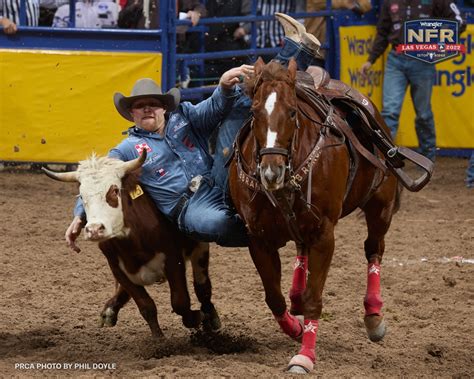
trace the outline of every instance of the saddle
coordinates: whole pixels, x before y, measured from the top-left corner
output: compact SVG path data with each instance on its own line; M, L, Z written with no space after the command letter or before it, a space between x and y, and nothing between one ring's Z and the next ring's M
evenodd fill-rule
M385 171L389 169L401 182L407 189L413 192L419 191L427 184L431 177L433 169L433 162L419 153L405 147L396 146L393 142L388 129L383 119L371 100L352 87L338 80L332 79L327 71L317 66L310 66L306 72L297 71L297 96L318 112L320 116L329 121L333 128L340 128L339 132L343 134L357 151L376 167ZM350 111L360 119L360 131L367 140L384 156L385 160L381 161L375 153L367 149L361 142L347 122L334 108L340 108ZM425 172L416 179L411 178L403 169L405 165L404 160L411 161ZM340 122L331 124L331 118L341 118Z

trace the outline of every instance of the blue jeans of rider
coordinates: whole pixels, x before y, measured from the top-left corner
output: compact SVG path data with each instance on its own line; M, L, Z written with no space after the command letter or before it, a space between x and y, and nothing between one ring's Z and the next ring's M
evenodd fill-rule
M233 208L228 189L228 168L226 164L230 157L235 137L245 121L250 115L251 100L243 94L235 102L230 112L221 125L218 134L211 177L202 181L200 187L187 203L180 215L178 222L181 229L193 237L202 241L215 242L222 246L234 247L241 246L248 246L248 237L246 228L242 220ZM310 51L303 46L289 39L285 39L285 44L275 59L285 66L292 57L296 59L299 70L305 70L310 65L314 64L316 60Z
M418 140L419 146L418 150L421 154L434 161L436 150L436 138L434 120L431 105L432 88L434 84L435 76L435 69L434 65L420 61L392 51L389 53L384 75L383 92L383 105L381 114L390 130L393 138L396 136L399 125L399 121L401 110L407 87L410 86L410 92L416 114L415 123L415 128Z

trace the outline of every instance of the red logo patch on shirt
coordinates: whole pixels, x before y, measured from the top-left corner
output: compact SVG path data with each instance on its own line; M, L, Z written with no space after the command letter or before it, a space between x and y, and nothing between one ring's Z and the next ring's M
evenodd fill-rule
M156 172L157 173L161 176L163 176L167 173L166 172L163 168L159 168Z
M185 146L189 148L188 149L192 150L194 147L194 145L190 138L187 136L185 136L182 141Z
M392 4L390 8L391 12L394 13L398 12L399 8L399 5L397 4Z
M135 148L140 155L143 151L144 150L148 151L146 152L151 152L152 150L147 144L147 143L143 142L145 143L137 144L136 143Z

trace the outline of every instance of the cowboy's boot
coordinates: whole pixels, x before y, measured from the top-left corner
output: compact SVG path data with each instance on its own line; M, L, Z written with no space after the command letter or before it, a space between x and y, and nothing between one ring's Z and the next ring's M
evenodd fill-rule
M317 57L323 58L320 53L320 48L321 44L319 40L313 35L307 32L305 27L299 22L293 18L285 14L276 12L275 16L282 26L286 37L298 43L300 43L312 52Z

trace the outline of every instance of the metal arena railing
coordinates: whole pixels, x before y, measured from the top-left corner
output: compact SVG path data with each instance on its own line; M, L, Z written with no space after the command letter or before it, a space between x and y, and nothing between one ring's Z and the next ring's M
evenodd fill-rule
M192 27L190 21L177 20L176 0L160 0L160 29L154 30L120 29L95 29L75 28L75 17L69 17L68 28L38 27L32 27L26 26L26 0L20 0L20 20L17 33L13 35L6 35L0 32L0 48L25 49L115 51L152 51L161 52L163 57L162 82L163 91L176 86L178 73L177 66L181 66L181 72L186 66L196 65L202 68L206 60L233 57L248 57L250 61L255 60L259 55L276 54L279 48L257 48L257 39L256 24L263 21L274 20L274 15L259 16L256 8L257 4L256 0L252 1L251 14L247 16L210 18L202 18L197 26ZM203 36L208 30L208 25L226 23L252 23L252 26L248 49L213 52L205 52L203 43L196 53L177 53L176 38L176 28L186 24L189 33L199 33ZM333 10L325 10L320 12L302 13L294 13L289 15L299 19L326 16L327 40L322 46L326 51L326 67L333 77L337 77L337 50L333 49L335 38L335 20L352 20L359 22L371 23L375 22L375 12L372 11L362 17L356 16L350 11ZM196 88L182 89L183 98L199 97L211 91L213 87L206 86L203 80L199 80L200 86ZM69 0L69 14L74 15L76 11L76 1ZM331 0L327 0L327 7L330 9Z

